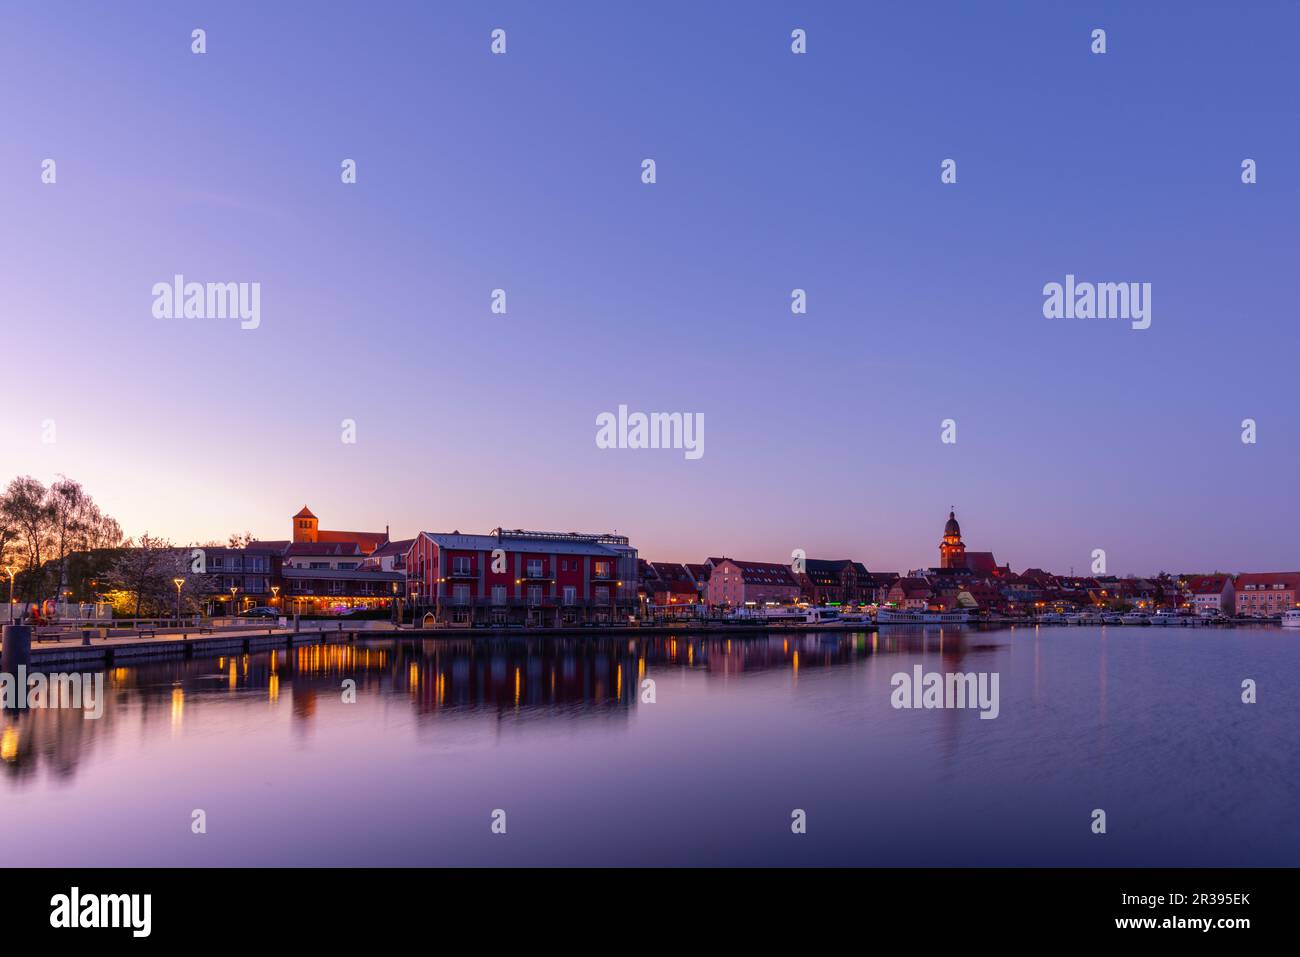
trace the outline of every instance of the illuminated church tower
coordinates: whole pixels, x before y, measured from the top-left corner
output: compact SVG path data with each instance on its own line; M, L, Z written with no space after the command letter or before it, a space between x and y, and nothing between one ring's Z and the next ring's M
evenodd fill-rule
M965 568L967 565L965 545L962 541L960 526L955 517L955 509L950 514L944 530L943 538L940 544L940 568Z
M318 519L305 505L293 518L293 543L318 542Z

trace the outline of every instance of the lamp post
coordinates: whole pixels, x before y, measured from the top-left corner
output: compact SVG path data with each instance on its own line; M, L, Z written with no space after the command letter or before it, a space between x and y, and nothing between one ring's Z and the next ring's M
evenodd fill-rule
M273 607L278 605L278 594L280 590L281 586L272 585L271 590L273 594L272 603Z
M416 616L418 609L418 604L419 584L416 582L411 585L412 620L413 630L416 626Z
M237 616L236 594L238 590L238 586L231 586L230 590L232 595L231 618Z
M177 626L180 627L181 615L181 590L186 578L182 577L177 577L172 580L177 590L177 599L176 612Z

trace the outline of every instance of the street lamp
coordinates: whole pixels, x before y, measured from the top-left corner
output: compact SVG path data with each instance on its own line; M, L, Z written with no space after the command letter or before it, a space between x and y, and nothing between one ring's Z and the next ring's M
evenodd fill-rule
M233 617L237 616L236 593L238 590L238 586L231 586L230 590L232 597L231 616Z
M177 577L172 580L177 590L177 609L176 613L177 625L179 628L181 617L181 590L186 578L182 577Z
M277 603L278 599L278 593L280 590L281 586L276 586L272 585L271 589L273 593L273 599L272 601L273 605Z

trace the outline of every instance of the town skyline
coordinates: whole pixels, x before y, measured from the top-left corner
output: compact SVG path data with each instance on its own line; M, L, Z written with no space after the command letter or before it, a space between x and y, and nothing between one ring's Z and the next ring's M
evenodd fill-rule
M514 516L486 520L482 525L452 519L407 526L385 515L389 510L379 506L350 512L345 502L343 512L314 503L318 496L308 495L299 507L309 507L318 515L329 514L331 523L349 528L388 529L392 540L411 539L423 532L458 532L484 535L497 528L551 528L591 534L610 533L626 535L635 542L643 559L691 564L712 556L789 564L795 548L811 557L860 560L871 570L904 572L933 566L940 545L942 522L948 511L955 510L967 531L967 546L995 554L998 565L1010 565L1015 572L1037 567L1059 575L1092 576L1093 548L1103 548L1107 555L1107 575L1149 577L1164 573L1231 573L1245 569L1268 571L1300 566L1300 560L1279 550L1277 562L1261 561L1249 555L1235 563L1221 557L1200 562L1173 558L1158 567L1130 567L1101 544L1089 548L1076 560L1062 563L1024 558L1001 547L997 528L982 528L979 509L952 502L931 516L908 521L902 527L924 526L917 533L920 539L896 549L865 541L855 543L845 536L829 536L831 544L824 547L811 535L785 548L759 533L710 543L697 532L687 536L694 545L683 544L680 534L694 527L693 523L658 522L652 534L633 528L582 520L579 510L577 524L540 520L505 520ZM244 513L232 509L231 518L213 517L209 508L202 523L146 521L138 525L115 509L113 496L87 483L82 484L122 527L124 536L138 540L142 534L168 539L178 546L205 543L225 543L231 535L250 533L256 541L282 540L289 521L283 514L258 522L238 517ZM66 473L32 476L47 485ZM251 514L264 515L272 508L259 504ZM1038 554L1062 553L1060 549L1043 548ZM887 555L909 555L901 561L891 561ZM410 509L395 508L395 514L409 514Z

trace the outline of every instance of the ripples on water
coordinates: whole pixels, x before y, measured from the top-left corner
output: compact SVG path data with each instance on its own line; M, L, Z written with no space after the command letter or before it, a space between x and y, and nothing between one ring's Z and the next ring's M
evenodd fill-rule
M1048 627L989 631L890 628L881 633L803 633L746 638L688 635L628 638L500 638L376 641L110 669L104 718L86 721L78 711L35 711L0 718L0 812L7 828L0 864L870 864L1300 865L1300 838L1292 824L1300 767L1294 742L1300 729L1299 636L1268 628L1155 630ZM919 663L927 671L998 672L1001 715L982 721L975 710L908 711L890 707L891 677ZM1259 682L1258 704L1240 702L1244 678ZM1091 834L1092 809L1107 811L1108 834ZM191 812L206 811L208 834L190 833ZM807 834L791 834L791 812L807 812ZM507 834L490 833L491 813L506 811ZM347 680L356 682L356 703L343 702ZM645 700L644 680L654 681L654 703Z

